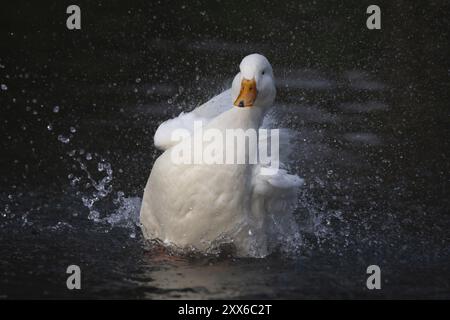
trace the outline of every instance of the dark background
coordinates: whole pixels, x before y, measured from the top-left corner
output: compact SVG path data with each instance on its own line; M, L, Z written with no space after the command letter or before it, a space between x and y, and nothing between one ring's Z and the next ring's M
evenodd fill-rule
M128 197L140 197L154 161L159 154L152 146L153 134L160 122L199 105L228 86L243 56L255 52L265 54L272 63L278 83L277 101L282 125L301 131L305 140L298 150L293 169L308 182L302 193L297 218L304 232L304 254L312 273L287 270L285 280L266 286L277 293L266 297L310 297L300 284L284 294L279 293L294 279L301 279L314 289L315 297L360 297L362 284L335 279L347 279L349 274L321 269L337 263L366 266L374 261L386 265L395 284L385 294L392 297L448 297L450 222L448 207L449 161L449 3L445 1L378 1L382 14L382 30L367 30L366 25L368 1L179 1L161 2L139 1L76 1L81 9L81 31L70 31L65 27L67 1L43 2L10 1L0 5L0 82L8 87L0 92L0 193L2 274L0 293L7 297L46 296L54 297L68 294L51 281L75 255L65 251L75 242L78 257L93 268L109 270L103 261L113 258L117 274L104 271L104 278L123 281L135 264L144 269L153 263L141 255L148 250L138 232L130 241L128 231L109 237L102 237L86 217L90 211L83 205L82 196L91 195L90 187L70 183L74 176L86 179L78 157L91 153L94 160L90 172L96 181L103 179L95 169L98 163L110 163L114 174L108 194L95 203L102 217L107 217L119 204L113 201L119 191ZM102 289L87 296L109 296L116 287L118 296L143 297L142 291L125 291L112 285L102 285ZM24 282L35 288L27 293L16 284ZM103 281L97 273L90 277L93 285ZM46 271L38 277L33 272L35 265ZM58 141L60 135L70 138L69 144ZM71 227L49 231L62 223ZM321 274L334 280L320 282ZM256 297L248 292L238 297ZM92 241L101 249L92 249ZM252 275L244 280L252 284Z

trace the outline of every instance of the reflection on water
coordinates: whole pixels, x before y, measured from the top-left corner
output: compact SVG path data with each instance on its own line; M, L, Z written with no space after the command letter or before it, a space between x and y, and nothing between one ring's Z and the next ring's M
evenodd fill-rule
M241 15L250 4L240 3L240 12L233 11L233 4L198 4L182 9L182 5L169 8L145 2L128 5L113 2L102 7L92 4L80 5L97 19L77 33L60 33L61 24L51 16L63 10L58 3L45 10L24 5L5 5L7 23L1 26L0 57L2 156L0 160L0 297L230 298L308 298L449 297L450 218L448 213L448 102L445 98L449 80L441 55L448 47L448 23L439 18L447 5L432 2L425 10L418 5L386 4L385 21L382 32L374 33L361 29L363 5L358 2L336 6L292 1L283 6L265 3L256 16ZM143 241L137 216L143 189L153 163L160 153L153 148L153 134L160 122L195 107L228 86L242 57L256 50L268 56L274 67L279 92L273 114L278 125L299 131L290 170L305 178L296 217L302 236L301 254L277 254L264 259L236 259L226 256L173 256ZM66 269L69 264L79 264L83 273L83 291L70 293L65 287ZM371 293L365 289L366 269L369 264L379 264L383 274L383 290ZM223 9L235 12L232 18L223 18ZM241 21L252 28L242 33ZM335 19L328 21L331 10ZM28 24L20 20L30 17Z

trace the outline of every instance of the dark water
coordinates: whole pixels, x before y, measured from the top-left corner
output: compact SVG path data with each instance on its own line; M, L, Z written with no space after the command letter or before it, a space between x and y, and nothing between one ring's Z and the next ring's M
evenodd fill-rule
M367 1L349 1L339 4L317 1L265 2L227 1L152 3L142 1L131 4L123 1L77 2L82 11L82 31L70 32L65 27L65 2L39 6L20 1L3 5L0 14L0 108L1 112L0 203L0 298L75 298L80 297L119 298L450 298L449 132L449 5L444 1L431 1L424 5L408 1L378 2L382 12L382 30L370 31L365 28ZM264 259L235 259L225 256L169 256L144 241L137 224L140 197L158 151L152 147L153 134L160 122L192 108L228 87L242 57L257 51L267 56L274 67L278 88L275 114L279 124L301 132L291 170L306 179L295 215L304 239L298 254L276 254ZM82 267L82 291L66 290L66 267L72 263ZM382 269L382 290L366 290L366 268L373 263Z

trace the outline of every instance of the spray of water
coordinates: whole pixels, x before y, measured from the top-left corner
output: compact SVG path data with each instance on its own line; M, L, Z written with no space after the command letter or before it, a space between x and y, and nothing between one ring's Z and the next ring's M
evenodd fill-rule
M130 237L136 238L136 230L139 226L139 213L141 201L139 197L126 197L124 192L120 191L115 191L113 187L113 170L111 164L104 158L95 153L89 153L82 149L77 150L71 150L67 154L77 165L80 174L70 173L68 177L71 187L76 189L75 195L80 198L83 204L89 211L87 218L95 223L98 223L105 227L105 231L109 231L112 228L118 226L126 228L130 231ZM104 203L109 201L109 205Z

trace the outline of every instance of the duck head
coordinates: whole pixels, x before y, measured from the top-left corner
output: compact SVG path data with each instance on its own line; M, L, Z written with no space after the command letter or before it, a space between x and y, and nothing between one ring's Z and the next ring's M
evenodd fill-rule
M257 54L252 54L245 57L240 64L240 71L233 80L231 92L234 106L243 108L252 107L265 109L272 106L276 95L276 91L272 67L267 59L263 55Z

